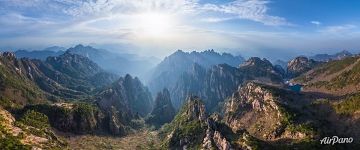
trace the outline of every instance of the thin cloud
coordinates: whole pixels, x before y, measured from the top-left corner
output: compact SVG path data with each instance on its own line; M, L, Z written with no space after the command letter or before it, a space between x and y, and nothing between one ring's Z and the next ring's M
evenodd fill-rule
M322 24L321 22L317 21L311 21L310 23L315 25L318 26Z
M212 4L206 4L201 7L201 9L208 11L210 11L222 13L229 15L234 19L244 19L251 20L253 21L262 23L266 25L276 26L283 25L293 25L290 23L284 18L277 16L273 16L268 14L269 9L267 5L270 1L258 0L237 0L232 2L220 5ZM222 19L217 19L220 20Z
M344 24L344 25L328 26L320 30L319 32L327 34L344 34L351 33L355 28L356 30L357 26L352 24Z

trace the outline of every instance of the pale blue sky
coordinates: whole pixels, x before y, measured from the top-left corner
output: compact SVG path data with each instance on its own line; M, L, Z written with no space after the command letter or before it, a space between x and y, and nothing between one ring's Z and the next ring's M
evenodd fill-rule
M78 0L0 0L0 49L39 49L55 45L69 47L79 43L94 45L100 47L111 47L115 50L148 55L165 56L178 49L189 50L196 50L215 49L219 51L226 51L247 56L254 55L284 58L302 54L307 55L326 52L331 53L345 49L353 51L360 51L360 35L359 31L360 15L360 1L353 0L219 0Z

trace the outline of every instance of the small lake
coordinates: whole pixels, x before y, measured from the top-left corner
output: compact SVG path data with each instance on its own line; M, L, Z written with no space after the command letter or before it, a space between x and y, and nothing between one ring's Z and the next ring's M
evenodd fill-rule
M289 85L289 89L295 92L301 92L303 85L297 84L293 84L295 85Z

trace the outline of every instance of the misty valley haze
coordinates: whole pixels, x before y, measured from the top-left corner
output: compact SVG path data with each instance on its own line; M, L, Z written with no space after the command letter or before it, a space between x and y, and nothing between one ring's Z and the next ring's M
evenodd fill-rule
M132 150L137 149L166 150L194 149L243 150L314 149L360 149L360 88L359 1L328 1L222 0L84 0L80 1L64 0L0 0L0 150L61 149L119 149Z

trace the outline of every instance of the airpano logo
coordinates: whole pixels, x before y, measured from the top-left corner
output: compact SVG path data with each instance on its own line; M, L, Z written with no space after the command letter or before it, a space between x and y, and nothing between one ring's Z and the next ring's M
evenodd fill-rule
M353 142L353 138L351 137L345 138L341 138L340 136L340 138L337 136L333 136L331 137L325 137L322 139L320 141L321 144L332 144L330 145L339 144L349 144Z

